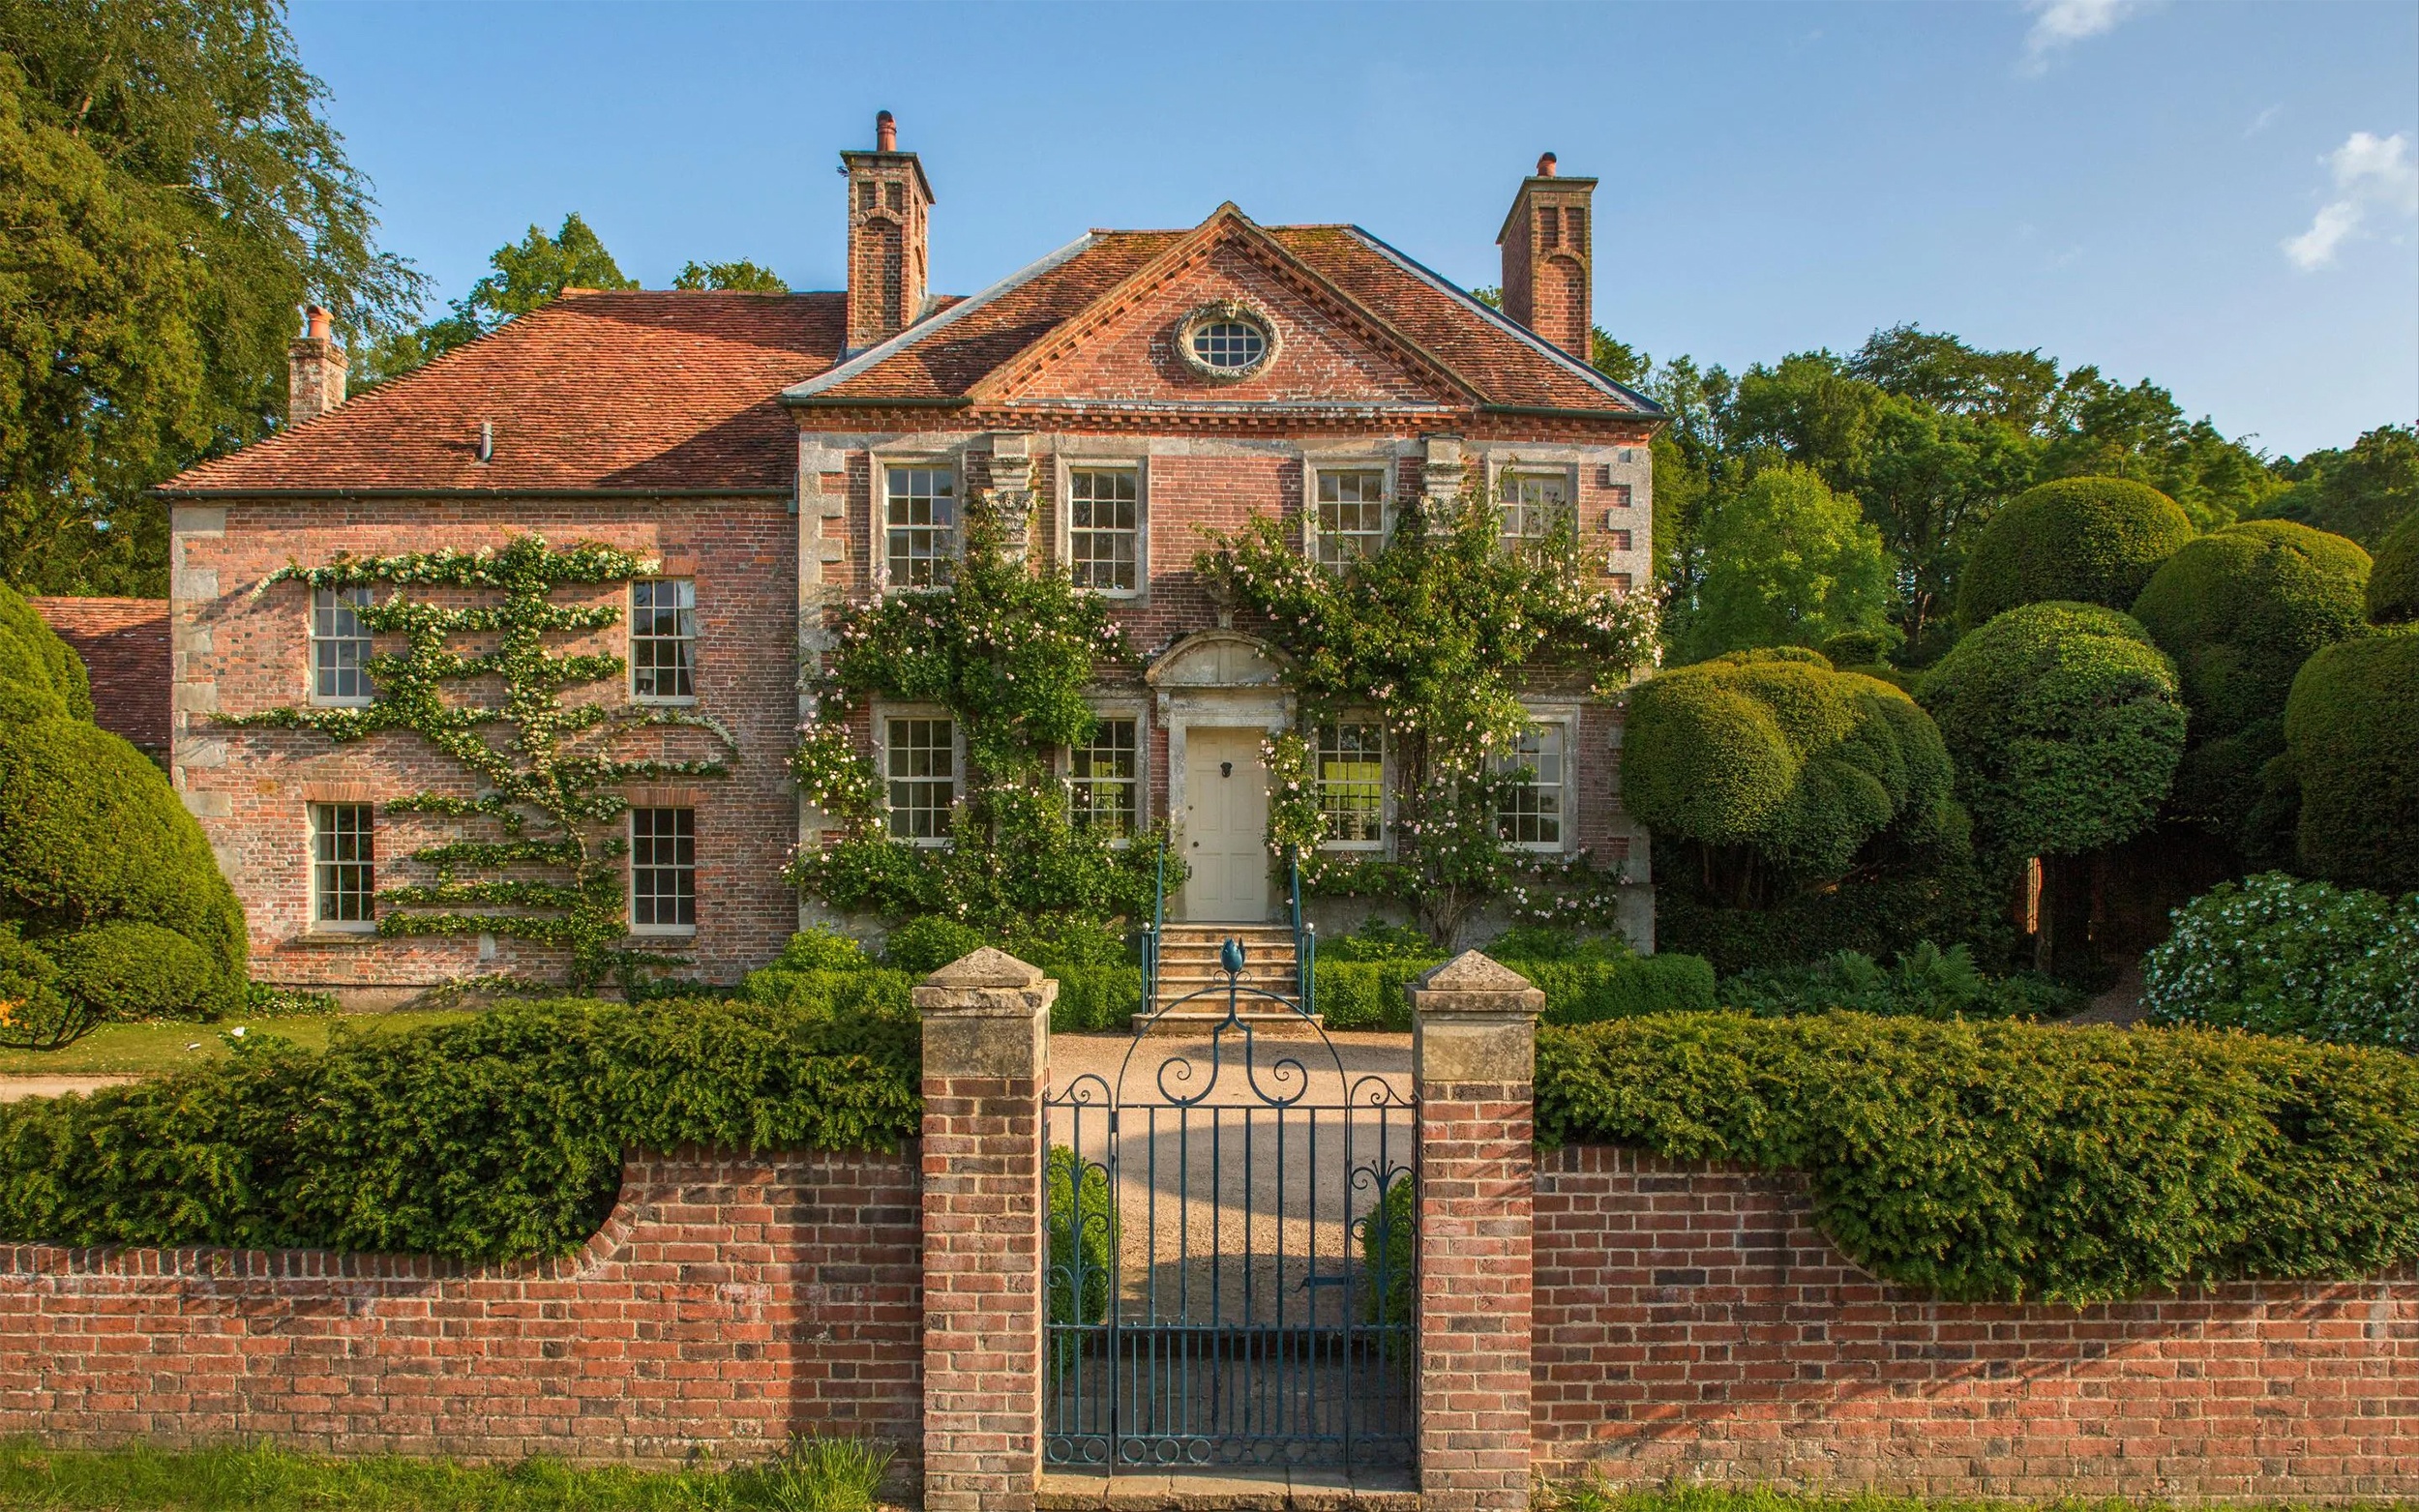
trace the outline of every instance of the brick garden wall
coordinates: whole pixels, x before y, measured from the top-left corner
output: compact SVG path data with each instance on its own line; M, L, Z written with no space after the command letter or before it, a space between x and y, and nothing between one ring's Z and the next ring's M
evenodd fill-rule
M1617 1483L1807 1481L1916 1494L2332 1498L2419 1495L2419 1276L2335 1285L2227 1285L2203 1295L2084 1308L1978 1306L1926 1301L1857 1270L1815 1230L1803 1180L1671 1165L1626 1150L1579 1146L1541 1156L1536 1200L1533 1434L1538 1467L1560 1476L1588 1468Z
M702 1447L723 1461L762 1456L797 1431L889 1438L911 1467L919 1445L922 1320L917 1156L912 1146L893 1154L788 1153L750 1159L710 1152L631 1157L614 1214L582 1254L562 1260L493 1266L310 1252L88 1250L0 1244L0 1437L35 1434L53 1443L101 1446L138 1438L168 1445L261 1437L300 1448L505 1459L541 1453L582 1462L675 1461Z

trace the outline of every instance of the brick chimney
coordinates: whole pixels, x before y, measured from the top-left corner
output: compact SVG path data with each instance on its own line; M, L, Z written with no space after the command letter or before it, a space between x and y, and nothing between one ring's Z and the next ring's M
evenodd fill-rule
M877 146L873 151L843 151L849 196L848 347L854 352L890 338L917 318L928 288L928 212L935 199L916 154L898 151L895 119L886 109L876 117Z
M1554 153L1541 156L1535 174L1525 179L1501 232L1503 309L1508 315L1585 364L1592 359L1592 197L1598 179L1559 177Z
M289 342L289 389L287 424L293 427L335 410L345 401L348 362L345 353L333 337L330 311L313 304L306 309L307 333Z

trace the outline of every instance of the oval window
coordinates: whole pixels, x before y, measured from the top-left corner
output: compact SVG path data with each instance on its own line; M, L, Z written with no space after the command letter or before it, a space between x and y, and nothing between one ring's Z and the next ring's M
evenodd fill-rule
M1223 373L1240 374L1247 371L1261 361L1267 350L1267 338L1259 327L1247 321L1228 319L1206 322L1196 327L1191 334L1192 352L1202 366Z

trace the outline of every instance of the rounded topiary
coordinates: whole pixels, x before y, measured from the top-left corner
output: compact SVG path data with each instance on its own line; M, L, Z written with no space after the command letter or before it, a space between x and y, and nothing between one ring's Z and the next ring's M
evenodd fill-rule
M2022 605L2055 601L2093 604L2121 610L2131 606L2161 563L2194 537L2190 519L2172 498L2145 485L2116 478L2089 477L2058 480L2037 486L2009 503L1984 528L1962 573L1956 617L1961 630L1970 633L2000 613Z
M0 718L15 725L61 716L89 721L95 716L87 672L79 657L15 590L0 585Z
M2367 585L2364 608L2372 623L2386 625L2419 621L2419 511L2408 515L2380 542Z
M2286 760L2300 792L2295 850L2305 870L2342 885L2393 893L2419 889L2419 625L2387 630L2324 647L2310 659L2294 681L2285 709Z
M2195 743L2230 735L2276 717L2301 665L2320 647L2362 632L2371 561L2365 549L2344 537L2283 519L2239 523L2187 543L2160 566L2133 606L2132 614L2176 664Z
M58 969L47 955L20 937L14 924L0 924L0 1048L52 1049L75 1039L93 1021L80 1005L73 1004L57 992Z
M232 1009L245 992L247 942L243 912L197 824L156 766L121 738L87 723L56 718L0 730L0 917L23 921L31 936L61 935L100 924L123 921L158 925L198 945L214 972L195 1001L213 1012Z
M2148 825L2165 796L2183 748L2187 720L2173 665L2134 619L2110 608L2080 603L2042 603L2006 611L1964 637L1923 678L1919 697L1937 722L1956 763L1959 792L1980 831L2013 855L2079 854L2123 841Z
M58 968L57 991L99 1019L134 1020L184 1017L217 1018L226 1009L224 994L210 991L218 975L216 964L199 945L173 931L147 923L118 922L93 926L42 943Z
M1865 844L1887 829L1920 845L1962 835L1963 820L1952 798L1954 778L1939 730L1903 692L1870 677L1833 670L1818 654L1799 647L1732 654L1666 671L1630 691L1624 741L1623 793L1628 810L1658 832L1716 847L1744 846L1784 873L1834 877L1846 870Z

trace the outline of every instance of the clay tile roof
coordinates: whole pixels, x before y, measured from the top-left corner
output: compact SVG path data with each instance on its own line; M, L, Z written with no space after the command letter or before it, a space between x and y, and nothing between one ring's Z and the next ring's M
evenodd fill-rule
M792 391L791 401L827 405L919 404L963 399L982 378L1194 233L1181 231L1098 231L971 298L945 317L921 324ZM1489 404L1660 416L1653 401L1604 378L1356 226L1257 227L1308 268L1472 384Z
M484 491L788 489L795 477L795 424L777 402L781 391L832 366L846 336L844 295L663 291L581 293L560 299L411 373L360 395L329 414L189 470L163 487L166 493L463 489ZM475 451L482 420L493 427L493 460L479 463Z
M141 748L164 751L169 743L171 667L168 605L164 600L103 597L33 597L27 601L48 625L78 653L87 667L98 724Z

